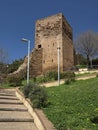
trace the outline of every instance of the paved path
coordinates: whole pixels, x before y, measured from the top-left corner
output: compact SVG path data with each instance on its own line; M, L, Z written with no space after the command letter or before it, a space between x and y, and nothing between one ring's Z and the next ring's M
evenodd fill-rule
M88 75L84 76L81 76L76 78L76 80L84 80L92 78L95 78L96 76L96 74L89 74L91 75L86 76ZM49 87L58 86L58 81L54 81L54 82L45 83L41 84L42 86ZM63 79L61 79L60 82L60 84L64 84L65 80Z
M15 90L13 89L0 89L0 130L38 130L35 125L33 121L33 119L31 115L29 114L27 109L19 100L16 96L15 94Z

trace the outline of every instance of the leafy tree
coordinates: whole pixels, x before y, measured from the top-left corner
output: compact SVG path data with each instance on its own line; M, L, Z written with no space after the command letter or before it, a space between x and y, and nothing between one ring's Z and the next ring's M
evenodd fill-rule
M94 32L90 31L88 31L84 33L79 36L78 37L75 41L74 43L75 45L75 49L77 54L81 54L86 58L87 62L87 66L90 67L90 62L95 56L96 58L96 56L98 53L98 34Z
M7 64L6 64L2 62L0 62L0 74L6 74L7 72L7 66L8 68Z
M8 73L12 73L12 72L16 71L23 62L25 60L22 59L18 59L20 60L16 60L11 63L13 64L9 64L8 67L7 71Z

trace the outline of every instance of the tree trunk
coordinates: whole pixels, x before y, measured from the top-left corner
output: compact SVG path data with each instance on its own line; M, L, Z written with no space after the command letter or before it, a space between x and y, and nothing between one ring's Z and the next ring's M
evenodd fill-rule
M90 59L88 54L87 56L87 67L89 70L90 66Z

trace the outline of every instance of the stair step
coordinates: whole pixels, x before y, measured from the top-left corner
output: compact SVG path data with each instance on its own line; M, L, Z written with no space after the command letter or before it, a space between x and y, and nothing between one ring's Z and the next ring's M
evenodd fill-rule
M27 112L29 111L21 111L23 112L17 111L12 112L14 111L3 111L5 112L1 111L0 112L0 121L1 119L5 119L5 120L9 118L10 119L23 119L21 118L25 119L23 118L27 119L25 120L32 119L32 116Z
M34 122L33 118L27 119L20 119L16 118L18 119L12 118L0 118L0 122Z
M10 104L21 105L24 103L20 102L10 102L0 101L0 104Z
M15 94L12 94L0 93L0 96L9 96L16 97Z
M0 111L20 111L21 112L28 111L28 109L24 108L26 109L22 108L0 108Z
M0 122L0 130L38 130L33 122Z
M11 100L20 100L18 99L15 97L16 98L12 97L7 97L3 96L5 97L0 97L0 99L4 99Z

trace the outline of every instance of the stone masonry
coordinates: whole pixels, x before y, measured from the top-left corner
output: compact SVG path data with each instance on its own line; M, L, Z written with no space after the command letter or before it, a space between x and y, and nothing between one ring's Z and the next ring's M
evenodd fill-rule
M45 18L41 19L36 21L35 38L35 46L30 55L30 75L33 76L37 76L47 72L47 71L51 71L56 70L57 72L58 60L57 55L58 57L58 52L57 48L60 47L60 71L63 72L68 69L71 69L74 65L74 59L73 42L72 29L71 27L65 18L62 13L61 13ZM22 72L19 70L25 70L27 65L27 56L24 62L15 73L17 73Z

